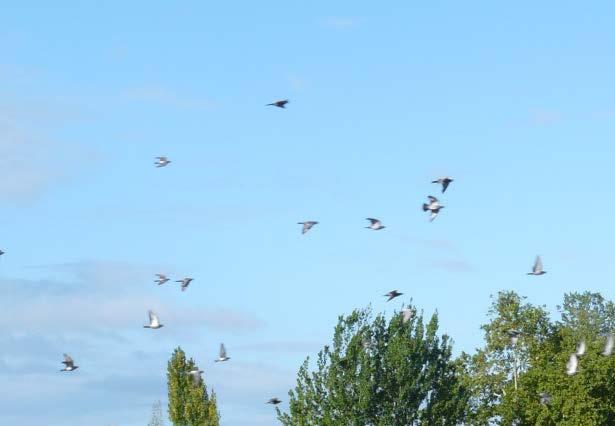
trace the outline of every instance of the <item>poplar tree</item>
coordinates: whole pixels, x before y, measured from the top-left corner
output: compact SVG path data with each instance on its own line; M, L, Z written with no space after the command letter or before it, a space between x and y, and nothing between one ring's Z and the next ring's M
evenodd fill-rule
M168 363L167 376L168 382L169 418L175 426L219 426L219 414L217 410L215 395L213 391L209 395L204 379L197 382L189 372L198 368L193 359L187 359L183 349L177 347Z

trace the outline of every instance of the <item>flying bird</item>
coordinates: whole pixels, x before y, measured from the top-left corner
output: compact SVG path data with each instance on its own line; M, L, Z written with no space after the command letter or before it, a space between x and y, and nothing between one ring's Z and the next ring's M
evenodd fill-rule
M409 321L414 317L415 313L414 309L410 309L406 308L408 309L404 309L401 311L402 315L402 319L403 323L407 323Z
M201 381L202 379L201 375L205 372L201 370L200 371L197 367L189 372L190 376L192 377L193 383L198 385Z
M586 351L586 344L584 340L581 340L577 347L576 351L576 355L579 357L584 355Z
M281 403L282 402L279 398L275 397L270 399L267 401L267 404L271 404L276 405Z
M193 278L187 277L180 280L176 280L175 282L181 283L181 291L184 292L193 280Z
M4 254L5 254L5 252L1 250L0 251L0 256Z
M536 256L535 262L532 269L532 272L528 272L527 275L542 275L547 273L543 270L543 266L542 261L540 256Z
M540 398L540 403L543 405L549 405L551 402L551 395L545 392L542 392L539 394Z
M381 221L377 219L373 218L366 218L366 220L370 221L370 225L366 227L367 229L378 230L384 229L387 226L382 225Z
M220 346L219 353L219 357L214 361L217 362L222 362L226 361L230 359L231 358L227 356L227 353L225 347L223 343L221 343Z
M397 291L398 290L393 290L383 296L388 298L387 302L399 296L400 296L404 294Z
M566 373L571 376L575 374L577 371L578 363L578 359L576 353L572 353L574 354L571 354L569 360L566 365L567 369Z
M280 108L285 108L285 105L289 103L289 100L287 99L283 99L285 100L279 100L272 103L265 105L268 106L274 106Z
M74 362L72 358L67 354L63 354L64 359L65 360L61 362L65 365L65 368L59 371L73 371L80 367L75 365L74 366Z
M607 336L607 338L604 349L602 353L602 355L606 356L610 356L613 350L615 340L614 336L612 332L610 332Z
M156 157L156 159L157 161L153 164L155 164L157 168L164 167L168 165L171 161L165 156Z
M159 320L156 314L151 310L148 311L149 319L149 325L144 325L143 328L158 329L164 326L162 325L164 324L160 324Z
M509 336L511 341L511 345L515 346L518 340L519 336L523 334L522 332L514 329L511 329L507 331L508 336Z
M449 177L442 177L435 180L431 182L434 183L441 184L442 186L442 193L444 193L448 187L450 183L454 181L455 180Z
M320 222L314 221L308 221L304 222L298 222L298 224L303 225L302 230L302 234L304 234L310 230L313 226L319 223Z
M429 211L430 213L430 222L434 220L437 216L441 208L444 208L444 206L440 204L438 199L435 197L430 195L429 197L428 195L429 203L425 203L422 205L423 211Z
M169 281L169 278L164 274L154 274L159 278L153 281L159 285L161 285Z

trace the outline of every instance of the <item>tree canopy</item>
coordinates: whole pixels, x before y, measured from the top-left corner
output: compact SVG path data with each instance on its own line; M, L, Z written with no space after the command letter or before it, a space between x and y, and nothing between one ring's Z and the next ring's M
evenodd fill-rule
M208 393L204 379L198 379L189 373L198 368L193 359L187 359L183 349L177 347L168 363L167 375L168 385L168 408L170 420L177 426L219 426L219 417L215 392Z
M340 317L334 333L332 346L325 346L318 355L315 371L309 372L309 357L299 370L295 391L290 391L289 413L282 413L278 408L278 418L284 425L335 425L348 424L373 425L412 424L453 425L463 420L469 395L460 379L461 366L451 358L451 342L447 336L437 337L438 318L436 313L425 324L421 314L405 322L399 313L388 321L381 314L372 319L371 310L357 310L345 317Z
M339 317L331 345L322 348L313 367L308 357L299 369L296 386L289 393L289 412L276 411L283 425L462 425L580 425L615 424L615 357L604 353L607 337L615 328L615 305L596 292L568 293L554 315L548 312L545 306L535 306L513 291L502 291L492 298L487 322L481 326L485 343L472 354L462 353L456 358L452 356L452 342L447 335L438 336L438 317L435 313L426 321L411 307L415 315L407 322L398 311L389 320L382 314L373 316L370 309L356 310L349 315ZM567 374L567 363L573 353L578 353L578 367L575 374ZM585 350L578 349L583 341Z

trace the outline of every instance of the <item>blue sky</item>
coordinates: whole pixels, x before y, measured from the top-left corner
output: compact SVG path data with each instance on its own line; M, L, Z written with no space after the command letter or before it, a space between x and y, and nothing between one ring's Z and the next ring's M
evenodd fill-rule
M338 315L371 304L374 310L390 313L411 299L427 314L439 311L442 331L454 337L456 353L479 346L490 294L510 288L553 310L567 291L594 290L612 299L611 278L614 274L611 182L615 120L613 3L593 2L591 8L578 2L431 2L315 2L107 1L12 2L0 15L0 189L2 236L0 323L0 419L4 425L142 425L148 422L153 402L166 401L165 362L178 344L203 367L208 384L217 390L224 425L270 425L275 414L264 402L274 395L286 400L301 361L329 341ZM439 190L429 182L442 174L456 179L441 200L447 206L432 224L419 208L426 196ZM187 292L151 283L155 272L196 278ZM72 375L58 373L62 352L71 353L81 368ZM143 329L148 308L157 310L166 328L153 332ZM547 276L526 277L536 254L543 255ZM219 342L224 341L233 360L223 365L213 363ZM364 229L366 217L379 217L388 228L378 233ZM303 237L297 221L318 220L320 224ZM285 111L263 106L281 97L292 100ZM168 155L173 163L159 170L151 164L156 155ZM405 295L387 304L381 295L395 288Z

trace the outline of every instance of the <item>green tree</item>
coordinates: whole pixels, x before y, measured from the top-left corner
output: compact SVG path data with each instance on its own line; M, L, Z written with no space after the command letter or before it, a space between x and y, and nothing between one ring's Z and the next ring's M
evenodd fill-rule
M160 401L158 401L153 405L152 410L152 416L148 424L148 426L164 426L164 420L162 410L162 405Z
M204 380L196 380L189 372L198 368L193 359L187 359L183 350L177 347L168 363L167 377L168 381L169 417L175 426L219 426L219 415L217 410L215 393L208 394L206 385Z
M507 425L582 425L615 424L615 358L601 355L605 341L604 334L612 330L615 323L615 306L597 293L573 293L565 295L563 305L558 307L562 320L551 322L544 308L521 303L522 298L512 292L502 292L492 305L489 324L484 325L486 345L472 357L466 356L469 386L472 390L471 409L468 418L471 424L484 425L496 423ZM579 358L578 373L572 376L566 375L566 363L582 339L586 342L587 352ZM514 346L503 330L510 327L524 332ZM541 404L539 395L544 392L551 396L550 404Z
M299 369L296 388L289 392L289 413L283 413L278 409L278 419L285 425L398 425L420 424L433 425L453 425L463 421L468 395L457 374L461 369L461 365L451 359L451 342L447 336L437 337L438 317L435 313L425 325L421 314L404 323L401 314L395 314L388 322L381 313L373 319L370 309L355 311L347 317L340 317L334 333L332 347L326 346L319 352L315 371L309 371L309 357Z

